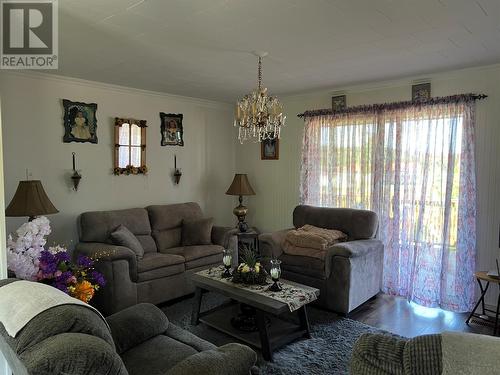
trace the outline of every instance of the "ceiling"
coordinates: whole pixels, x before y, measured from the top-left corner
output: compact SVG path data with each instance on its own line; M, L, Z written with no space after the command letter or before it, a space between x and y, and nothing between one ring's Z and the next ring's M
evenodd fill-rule
M272 94L285 95L371 81L432 73L451 69L500 62L500 0L141 0L61 0L59 4L59 33L60 37L59 70L50 73L181 95L232 102L256 86L257 58L250 53L255 49L270 52L263 62L264 84Z

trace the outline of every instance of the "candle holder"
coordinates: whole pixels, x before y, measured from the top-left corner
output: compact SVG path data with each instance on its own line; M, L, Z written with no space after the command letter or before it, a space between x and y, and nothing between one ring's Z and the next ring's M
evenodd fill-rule
M278 284L281 274L281 266L280 268L281 261L277 259L271 259L270 264L271 262L270 274L273 281L273 284L269 287L269 291L276 292L282 291L282 287Z
M71 177L73 184L73 188L76 192L78 189L78 187L81 180L82 176L76 169L76 154L74 151L72 154L73 169L73 173Z
M174 155L174 172L173 177L174 175L174 180L175 184L179 184L182 173L180 168L177 168L177 162L176 155Z
M231 269L232 261L232 251L229 249L224 249L223 252L223 264L225 268L225 270L223 274L222 275L223 278L228 278L232 277L232 274L230 270Z

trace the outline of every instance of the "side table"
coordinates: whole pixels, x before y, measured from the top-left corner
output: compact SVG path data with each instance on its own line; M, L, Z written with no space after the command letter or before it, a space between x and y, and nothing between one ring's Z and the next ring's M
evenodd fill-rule
M500 278L491 277L487 275L487 272L481 271L474 274L479 285L481 291L481 295L473 310L467 319L465 323L468 325L472 317L485 321L489 321L489 319L485 318L487 312L495 313L494 335L498 334L497 333L500 304ZM489 309L485 308L485 300L484 302L485 295L491 283L499 285L499 292L496 311ZM476 314L476 310L478 309L479 305L481 305L482 315Z

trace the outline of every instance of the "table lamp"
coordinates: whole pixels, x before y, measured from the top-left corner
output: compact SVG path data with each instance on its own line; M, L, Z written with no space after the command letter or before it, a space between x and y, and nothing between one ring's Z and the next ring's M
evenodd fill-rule
M5 215L9 217L17 217L28 216L30 222L37 217L35 216L58 213L59 212L52 203L45 192L40 180L28 180L24 181L20 181L14 196L5 211Z
M233 209L233 213L238 219L238 227L241 232L246 232L248 229L248 224L244 221L247 213L247 207L242 204L244 195L255 195L255 193L251 186L249 182L246 174L235 174L234 178L230 186L226 192L227 195L232 195L239 196L239 205Z

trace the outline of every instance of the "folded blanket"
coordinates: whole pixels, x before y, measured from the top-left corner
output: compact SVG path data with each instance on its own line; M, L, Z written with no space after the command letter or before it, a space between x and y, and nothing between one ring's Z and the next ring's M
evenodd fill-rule
M45 284L21 280L6 285L0 288L0 321L4 326L8 334L12 337L16 337L17 333L30 321L35 317L44 311L56 306L70 304L81 305L93 310L107 323L103 316L93 307L84 302L72 297L53 287Z
M322 259L324 259L327 249L336 243L347 240L347 235L339 230L333 230L317 227L310 225L306 225L298 229L289 231L286 235L282 245L284 253L291 255L307 256Z

